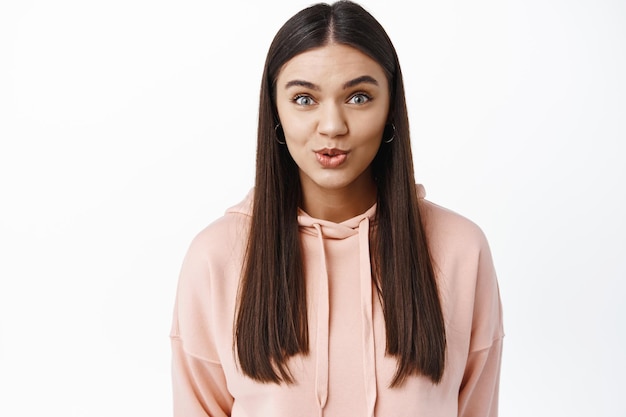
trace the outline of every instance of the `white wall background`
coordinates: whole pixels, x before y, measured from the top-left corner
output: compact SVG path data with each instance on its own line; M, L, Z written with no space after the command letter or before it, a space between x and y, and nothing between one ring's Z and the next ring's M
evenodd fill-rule
M83 1L1 1L0 6L0 415L10 417L45 415L82 416L171 416L168 333L178 270L192 236L246 194L253 181L258 90L265 52L276 30L288 17L311 2L287 0L222 2L125 0ZM365 0L361 3L381 21L396 44L405 74L418 178L434 201L466 215L481 225L489 238L499 274L507 330L501 392L501 416L626 416L624 401L626 364L626 309L623 304L626 278L626 163L626 3L619 0L515 0L435 1Z

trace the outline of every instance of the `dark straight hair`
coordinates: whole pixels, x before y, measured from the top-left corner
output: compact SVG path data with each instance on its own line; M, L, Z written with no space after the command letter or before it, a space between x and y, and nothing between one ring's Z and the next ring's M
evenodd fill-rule
M261 85L254 199L251 224L242 278L239 289L234 335L234 346L242 372L261 382L290 383L295 382L286 363L291 356L309 353L305 281L297 217L297 211L301 196L298 168L285 147L277 142L275 128L278 118L275 102L276 79L284 64L300 53L333 43L351 46L371 57L384 69L389 83L390 103L388 126L385 130L385 137L396 136L391 143L383 143L372 163L377 189L377 209L371 235L372 274L383 307L386 329L386 353L397 358L397 370L390 386L400 386L409 375L424 375L436 383L442 379L445 365L446 335L437 284L422 222L415 182L403 80L396 51L385 31L373 16L358 4L348 1L338 1L331 5L322 3L305 8L287 21L277 33L268 51Z

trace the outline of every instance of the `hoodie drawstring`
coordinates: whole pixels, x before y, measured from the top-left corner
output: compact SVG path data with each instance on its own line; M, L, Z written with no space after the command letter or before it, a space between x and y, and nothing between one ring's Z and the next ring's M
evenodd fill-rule
M359 222L358 228L359 250L359 265L362 333L364 386L366 399L367 417L373 417L377 397L375 351L373 328L372 301L372 283L369 247L369 218L365 215ZM330 301L328 272L326 260L324 237L320 223L311 224L317 232L317 238L320 246L321 264L321 273L317 297L317 304L316 353L317 354L315 375L316 395L319 407L319 413L321 417L328 398L329 376L329 332L330 316L329 305Z
M329 362L328 358L329 342L329 287L325 251L323 237L320 224L313 224L318 233L318 242L320 243L321 263L321 270L322 272L318 292L318 296L316 340L317 345L316 348L317 357L316 366L316 394L319 407L319 415L323 416L323 409L326 403L328 394L328 386Z
M363 359L365 391L367 414L369 417L373 417L377 393L376 388L375 353L375 349L373 329L372 283L370 254L369 247L369 220L366 216L359 224L359 245L360 267L360 280L362 315Z

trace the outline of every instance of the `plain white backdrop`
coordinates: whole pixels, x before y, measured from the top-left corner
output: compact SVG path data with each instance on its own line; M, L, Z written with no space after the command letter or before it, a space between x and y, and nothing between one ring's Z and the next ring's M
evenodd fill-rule
M169 329L178 272L191 237L244 196L253 184L258 91L265 53L275 32L289 16L312 2L287 0L222 2L125 0L85 1L0 1L0 416L171 416ZM399 53L406 84L418 182L425 184L429 199L473 219L488 235L498 272L506 322L500 405L501 416L625 416L626 310L623 303L626 277L626 80L626 3L620 0L513 0L437 1L363 0L362 4L385 26Z

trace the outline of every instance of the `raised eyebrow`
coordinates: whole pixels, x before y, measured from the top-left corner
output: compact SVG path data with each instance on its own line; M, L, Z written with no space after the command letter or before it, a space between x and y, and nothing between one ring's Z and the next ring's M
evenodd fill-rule
M308 81L302 80L291 80L285 84L285 89L287 89L294 86L298 86L318 91L322 90L320 88L320 87L315 84Z
M368 75L363 75L347 82L343 85L343 89L347 89L363 83L368 84L370 84L378 86L379 84L377 80L372 77Z

